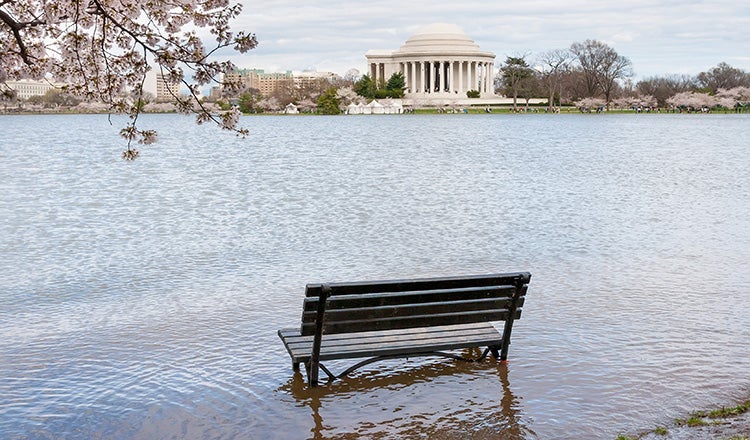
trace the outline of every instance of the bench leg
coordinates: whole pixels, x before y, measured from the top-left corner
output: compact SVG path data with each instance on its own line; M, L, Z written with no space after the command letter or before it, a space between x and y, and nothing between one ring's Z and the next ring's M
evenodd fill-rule
M308 382L311 387L314 387L318 385L318 379L319 371L318 364L312 365L312 361L305 364L307 376L308 378Z
M487 348L491 351L491 352L494 358L497 359L500 357L500 346L491 346Z
M305 363L305 366L309 384L312 388L318 385L319 373L319 369L324 371L328 377L328 382L331 382L336 379L336 376L332 374L330 370L326 367L323 364L319 363L314 367L311 366L312 362Z

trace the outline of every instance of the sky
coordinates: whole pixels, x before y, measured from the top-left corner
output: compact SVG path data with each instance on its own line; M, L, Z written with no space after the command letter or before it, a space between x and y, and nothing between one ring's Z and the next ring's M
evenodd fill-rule
M450 23L458 26L485 51L495 52L498 67L507 56L527 55L530 60L544 51L569 48L571 44L589 39L602 41L632 61L635 79L676 74L696 75L723 62L750 72L750 0L624 0L620 1L600 0L498 0L494 1L456 0L378 0L363 2L332 0L265 1L239 0L244 5L243 14L234 21L233 29L256 33L260 46L244 55L223 54L241 68L256 68L271 72L313 70L334 72L342 75L354 68L366 74L366 51L373 49L397 49L422 27L435 23Z

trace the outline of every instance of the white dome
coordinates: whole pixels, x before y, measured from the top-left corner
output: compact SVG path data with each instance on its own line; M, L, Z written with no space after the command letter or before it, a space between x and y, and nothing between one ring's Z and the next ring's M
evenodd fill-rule
M444 53L481 53L479 46L471 39L456 25L444 23L435 23L427 26L421 29L404 43L397 52L400 55L410 54L431 53L435 52Z

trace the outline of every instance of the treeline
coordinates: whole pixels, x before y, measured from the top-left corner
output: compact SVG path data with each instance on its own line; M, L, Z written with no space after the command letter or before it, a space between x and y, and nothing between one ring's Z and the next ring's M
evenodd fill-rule
M551 107L557 105L575 105L582 109L619 107L624 108L663 108L697 110L718 107L741 110L750 109L750 74L723 62L712 68L695 76L681 75L653 76L634 83L632 79L634 72L630 59L617 53L613 48L598 40L587 40L581 43L574 43L567 49L552 50L536 55L508 56L501 66L495 79L496 92L514 98L514 109L520 100L528 106L528 99L546 97Z

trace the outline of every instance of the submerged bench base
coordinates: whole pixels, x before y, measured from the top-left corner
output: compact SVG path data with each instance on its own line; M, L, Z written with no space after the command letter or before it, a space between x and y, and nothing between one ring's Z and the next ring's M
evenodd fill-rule
M328 375L329 381L343 377L364 366L380 360L422 356L442 356L464 361L481 361L491 352L497 359L502 346L502 334L489 322L458 325L370 332L352 333L329 335L321 342L320 361L343 359L369 358L356 364L336 376L320 363L320 368ZM312 353L313 336L301 336L299 329L281 329L278 333L291 357L294 370L299 371L299 364L308 364ZM445 352L451 350L486 347L482 355L473 359Z

